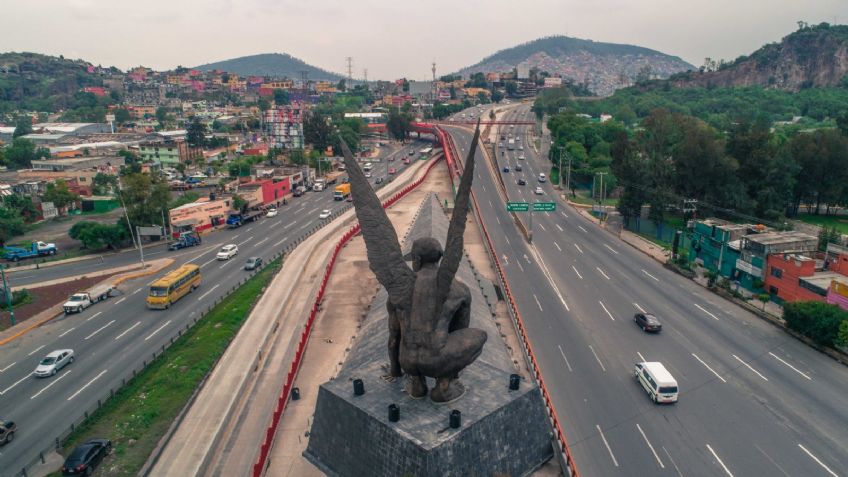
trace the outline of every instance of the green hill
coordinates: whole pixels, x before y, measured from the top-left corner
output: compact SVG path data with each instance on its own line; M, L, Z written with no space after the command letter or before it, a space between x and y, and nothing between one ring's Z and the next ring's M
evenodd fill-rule
M275 53L267 53L241 57L202 65L194 68L205 71L220 70L241 75L251 75L296 78L301 78L301 72L306 71L310 80L327 80L336 81L342 79L341 75L310 65L299 59L287 54Z

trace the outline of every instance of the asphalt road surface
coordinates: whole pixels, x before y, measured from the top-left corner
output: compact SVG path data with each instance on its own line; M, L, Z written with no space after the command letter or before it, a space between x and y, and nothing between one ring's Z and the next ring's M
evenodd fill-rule
M550 182L538 183L539 172L550 173L548 161L536 155L527 126L501 129L523 137L524 150L505 151L497 171L488 166L479 150L474 188L492 240L503 265L580 474L590 476L674 475L733 476L844 476L848 455L848 369L756 317L676 274L592 224L558 199ZM643 360L663 362L680 384L680 401L673 405L654 405L634 378L633 364ZM495 185L496 174L502 175L510 201L557 201L557 212L534 214L534 242L528 245L515 226ZM642 310L656 314L664 326L661 335L644 334L632 321L633 314ZM471 131L457 127L448 127L463 158L470 144ZM518 105L507 119L530 118L529 105ZM517 177L523 175L528 185L517 186ZM543 196L532 193L536 186L543 187ZM501 172L507 161L512 172ZM513 170L520 163L523 172ZM523 152L526 160L516 159Z
M236 229L215 232L204 236L203 245L173 252L164 251L155 258L167 256L177 259L171 268L189 262L201 265L202 284L198 289L177 302L168 310L147 310L145 301L149 283L165 274L166 269L154 275L126 282L121 287L125 294L94 305L81 313L68 316L37 329L0 349L0 418L14 421L19 425L14 441L0 448L0 475L15 475L31 462L74 422L108 396L110 390L117 390L145 360L150 362L154 350L158 350L216 300L246 276L243 266L247 257L260 256L266 262L321 221L318 217L322 209L338 210L348 204L343 201L333 201L331 188L320 192L310 192L280 208L277 217L265 217ZM75 350L76 360L52 377L41 379L33 377L32 373L39 361L50 351L68 348ZM215 255L223 244L238 244L239 254L228 261L217 261ZM102 267L112 267L128 259L130 264L137 255L125 253L110 256L104 263L91 262ZM401 171L405 166L400 159L413 147L420 149L425 143L415 142L396 152L391 166ZM78 267L89 266L85 261L67 266L76 273L82 273Z

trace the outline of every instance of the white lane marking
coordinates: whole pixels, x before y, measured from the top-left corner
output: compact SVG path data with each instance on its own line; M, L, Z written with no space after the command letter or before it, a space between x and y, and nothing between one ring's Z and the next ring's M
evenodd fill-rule
M701 306L697 304L695 304L695 306L708 315L714 319L718 321L720 319L719 318Z
M822 467L831 475L834 477L838 477L838 475L834 472L826 465L801 444L799 442L798 446Z
M124 297L114 303L116 305L117 305L126 300L126 297Z
M581 254L583 253L583 251L578 244L574 243L574 245Z
M561 210L561 215L562 215L566 218L570 217L569 216L563 212Z
M729 477L733 477L733 475L726 466L709 444L706 444L706 446L724 470Z
M733 357L738 361L747 367L753 372L755 373L764 380L768 382L768 379L736 355L732 354Z
M31 378L30 377L29 373L22 378L2 391L1 393L0 391L0 396L4 395L7 392L12 389L25 380L29 378Z
M557 242L554 242L554 244L559 251L562 252L562 250L560 246L559 246Z
M588 345L596 360L599 364L604 372L606 372L606 370L603 364L596 353L592 345Z
M492 204L491 200L488 200L488 202L491 208L493 208L493 204Z
M663 446L662 448L666 454L670 461L674 467L679 477L683 477L682 473L674 461L667 449Z
M580 279L583 279L583 277L576 268L576 267L572 265L572 267L574 271Z
M104 329L108 327L116 321L117 320L111 320L110 322L96 330L84 338L84 340L87 340L93 337L97 334Z
M722 377L708 365L696 355L693 352L692 355L696 359L702 364L711 372L722 381L726 383L726 380Z
M253 226L250 227L245 230L246 233L251 231L253 227Z
M56 378L50 383L35 394L29 399L34 399L40 395L45 391L51 387L70 373L73 370L68 370L60 376Z
M540 224L537 225L542 229L542 230L546 232L546 230L544 226L542 226L544 225L540 223Z
M0 373L4 372L10 368L18 362L12 362L12 363L8 365L2 369L0 369Z
M609 445L599 425L595 425L606 447L613 462L616 467L620 466L619 465L614 455L612 450Z
M610 280L610 278L603 270L598 267L596 267L596 270L600 273L608 280Z
M496 215L496 220L499 225L500 225L500 222L498 217Z
M76 392L67 399L67 401L70 401L82 392L88 387L92 384L104 374L109 370L105 369Z
M606 244L603 245L612 252L617 255L620 253L618 252L614 249L608 245Z
M136 290L132 293L133 295L138 293L142 291L143 290L143 286L142 288L140 288Z
M217 284L200 296L197 301L200 301L208 295L213 291L221 285L219 284Z
M523 274L524 272L524 271L523 267L520 262L521 261L516 261L516 263L522 272Z
M258 246L268 240L269 240L270 237L267 237L263 239L255 244L254 246Z
M549 284L554 291L566 311L570 311L570 310L557 284L544 261L539 254L535 244L532 244L530 248L531 252L534 256ZM529 259L526 260L530 263Z
M770 463L771 463L787 477L791 477L780 465L775 462L773 458L766 453L761 447L754 443L754 447L765 456Z
M308 223L304 224L301 228L300 226L299 230L302 230L310 226L310 225L311 224Z
M485 185L482 185L482 187L484 191L485 193L486 191Z
M238 234L236 234L231 237L232 240L234 240L240 236L242 234L240 233Z
M121 338L129 332L141 324L140 320L133 325L129 328L121 333L117 336L116 336L114 340L116 341Z
M289 223L283 227L285 229L290 227L296 224L297 222L296 220Z
M538 308L539 306L540 311L544 311L543 310L539 301L536 295L534 294L533 295L535 301L536 301Z
M606 307L603 302L599 300L599 303L603 309L613 322L614 321L616 320Z
M665 467L659 456L644 432L637 422L636 426L646 443L650 449L661 468L665 469Z
M232 260L226 260L220 267L219 265L219 269L223 269L224 268L231 263L235 262Z
M275 247L280 245L287 240L287 237L284 237L284 238L274 244Z
M812 378L806 374L802 372L790 364L771 352L769 352L770 355L784 364L789 367L796 372L804 377L809 380L812 380Z
M634 302L633 304L640 312L645 313L645 311L639 304Z
M659 282L659 279L652 275L650 273L643 269L640 270L649 277L658 282Z
M145 341L147 341L168 325L170 324L172 320L168 320L168 321L158 328L145 338Z
M102 314L102 312L98 312L96 313L87 319L86 318L86 322L90 321L95 318L101 314Z
M212 263L213 262L217 261L217 257L215 257L211 259L200 265L201 268L206 266Z
M588 231L582 226L578 225L578 228L582 230L584 233L588 233Z
M570 372L573 372L573 370L566 356L565 355L563 350L561 346L559 344L558 346L559 350L562 356L565 361Z
M641 353L637 351L637 354L640 358L642 363L643 362L647 362L647 361Z
M250 237L239 243L236 245L242 245L253 239L255 237Z
M47 345L45 344L46 345L42 345L29 353L27 356L31 356L33 355L42 349Z
M555 225L560 232L564 232L563 228L562 227L561 228L559 224L555 224Z
M310 215L317 211L318 209L319 208L315 208L307 212L308 215Z

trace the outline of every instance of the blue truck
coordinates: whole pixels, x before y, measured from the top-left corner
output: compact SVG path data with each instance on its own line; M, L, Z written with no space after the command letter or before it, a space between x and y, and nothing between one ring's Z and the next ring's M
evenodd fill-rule
M183 232L177 239L177 240L170 244L168 248L170 250L178 250L198 245L202 243L200 236L195 231L191 231L187 232Z
M38 241L32 243L30 248L12 247L5 247L3 250L5 258L10 261L16 262L22 259L50 255L54 255L58 252L55 244Z
M242 212L231 212L228 217L226 221L228 228L237 228L241 226L246 223L251 222L257 219L262 213L262 211L246 211Z

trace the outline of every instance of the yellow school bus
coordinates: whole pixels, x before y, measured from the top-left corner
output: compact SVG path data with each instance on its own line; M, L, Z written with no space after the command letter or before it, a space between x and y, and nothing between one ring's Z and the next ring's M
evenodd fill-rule
M200 286L201 282L201 275L199 266L192 264L185 264L152 283L146 301L148 308L155 309L167 309L175 302L191 291Z

